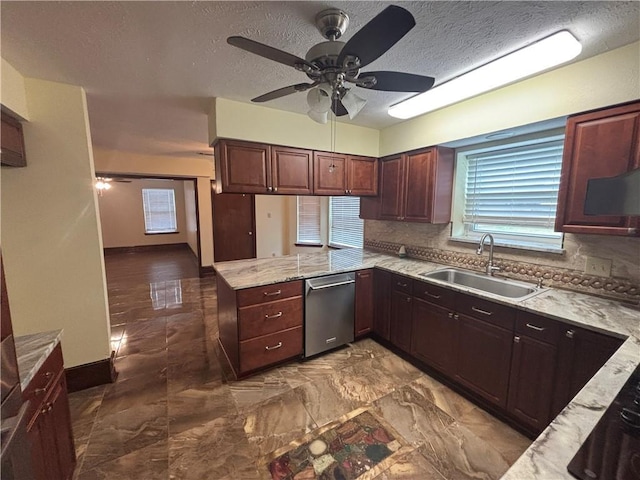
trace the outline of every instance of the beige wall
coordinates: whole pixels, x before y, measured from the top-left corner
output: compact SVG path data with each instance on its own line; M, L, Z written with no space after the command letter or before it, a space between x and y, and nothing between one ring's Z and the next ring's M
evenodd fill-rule
M83 88L28 78L24 79L24 100L12 98L21 87L2 74L2 101L19 109L27 107L28 111L15 112L30 119L24 126L27 168L1 168L2 203L1 207L2 221L1 240L14 329L17 335L60 329L65 330L62 342L65 366L69 367L105 359L110 356L108 309L100 227L98 217L96 193L93 186L94 170L85 94Z
M331 122L324 125L315 122L305 115L277 110L261 106L217 98L209 116L209 134L215 136L209 137L210 145L218 138L230 138L318 150L334 151L332 147ZM378 157L379 130L357 126L349 123L337 122L335 138L335 152Z
M288 212L287 208L289 196L271 195L255 195L256 239L256 254L257 258L261 258L288 255L289 251L288 239L289 231Z
M187 177L196 178L198 195L199 222L199 230L201 250L201 266L213 266L213 232L211 206L211 191L210 184L213 173L213 158L205 156L175 157L156 156L94 148L96 171L107 174L142 175L172 177Z
M636 99L640 97L640 41L629 45L540 75L532 78L386 128L380 132L380 156L448 142L564 116L575 113Z
M196 203L197 201L194 181L190 180L183 181L185 214L185 228L186 240L193 253L197 256L198 254L198 236L197 213Z
M132 179L130 183L112 182L111 188L99 196L99 206L104 248L187 243L187 223L185 211L185 194L183 181L152 179ZM142 190L147 188L160 188L173 189L175 194L176 214L178 234L145 235L145 229ZM195 224L195 210L192 217Z
M29 118L24 77L10 64L2 58L0 63L1 79L2 89L1 87L0 102L3 107L7 108L23 119L28 120Z

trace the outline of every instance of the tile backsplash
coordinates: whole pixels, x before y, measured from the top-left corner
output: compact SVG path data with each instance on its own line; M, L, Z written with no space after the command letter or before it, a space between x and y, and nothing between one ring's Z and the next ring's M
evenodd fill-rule
M563 254L539 252L500 247L494 248L494 263L502 269L497 275L535 283L542 277L544 286L568 289L640 304L640 238L588 235L565 234ZM450 225L437 225L387 221L365 220L364 244L366 248L393 253L397 252L401 245L405 246L409 257L419 258L447 265L483 271L488 257L488 250L481 256L475 255L477 245L458 242L450 240ZM612 259L611 277L603 277L586 274L584 269L587 256Z

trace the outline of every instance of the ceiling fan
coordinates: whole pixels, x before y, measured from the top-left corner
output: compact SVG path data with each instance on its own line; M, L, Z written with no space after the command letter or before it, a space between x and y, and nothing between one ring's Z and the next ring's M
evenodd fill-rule
M428 90L433 86L435 79L431 77L407 73L388 71L378 71L360 72L361 68L365 67L384 54L415 26L414 16L402 7L392 5L387 7L351 37L346 43L338 40L346 31L349 21L348 15L339 9L322 10L316 17L316 26L326 40L312 47L303 58L241 36L231 36L226 40L229 44L260 56L295 68L308 76L312 83L300 83L281 88L254 98L251 102L265 102L298 92L309 91L306 98L310 108L308 115L318 123L326 123L329 109L337 116L355 117L367 101L355 95L347 85L351 84L371 90L421 93Z

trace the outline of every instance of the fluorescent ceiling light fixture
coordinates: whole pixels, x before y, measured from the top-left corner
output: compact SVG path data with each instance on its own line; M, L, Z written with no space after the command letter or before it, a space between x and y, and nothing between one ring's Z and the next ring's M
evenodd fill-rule
M568 31L561 31L444 83L428 91L408 99L390 107L388 111L389 115L397 118L406 119L456 103L540 72L569 61L581 53L582 47L576 38Z

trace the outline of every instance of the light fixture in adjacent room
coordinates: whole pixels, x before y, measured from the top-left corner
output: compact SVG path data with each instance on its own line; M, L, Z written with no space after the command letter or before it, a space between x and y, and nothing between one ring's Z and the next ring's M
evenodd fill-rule
M582 47L578 40L568 31L561 31L546 38L536 42L435 87L428 91L391 106L388 111L389 115L397 118L408 119L478 95L502 86L530 76L566 62L580 54Z
M109 190L111 187L110 181L113 180L109 178L97 177L95 184L95 188L97 189L99 195L102 196L102 195L105 190Z

